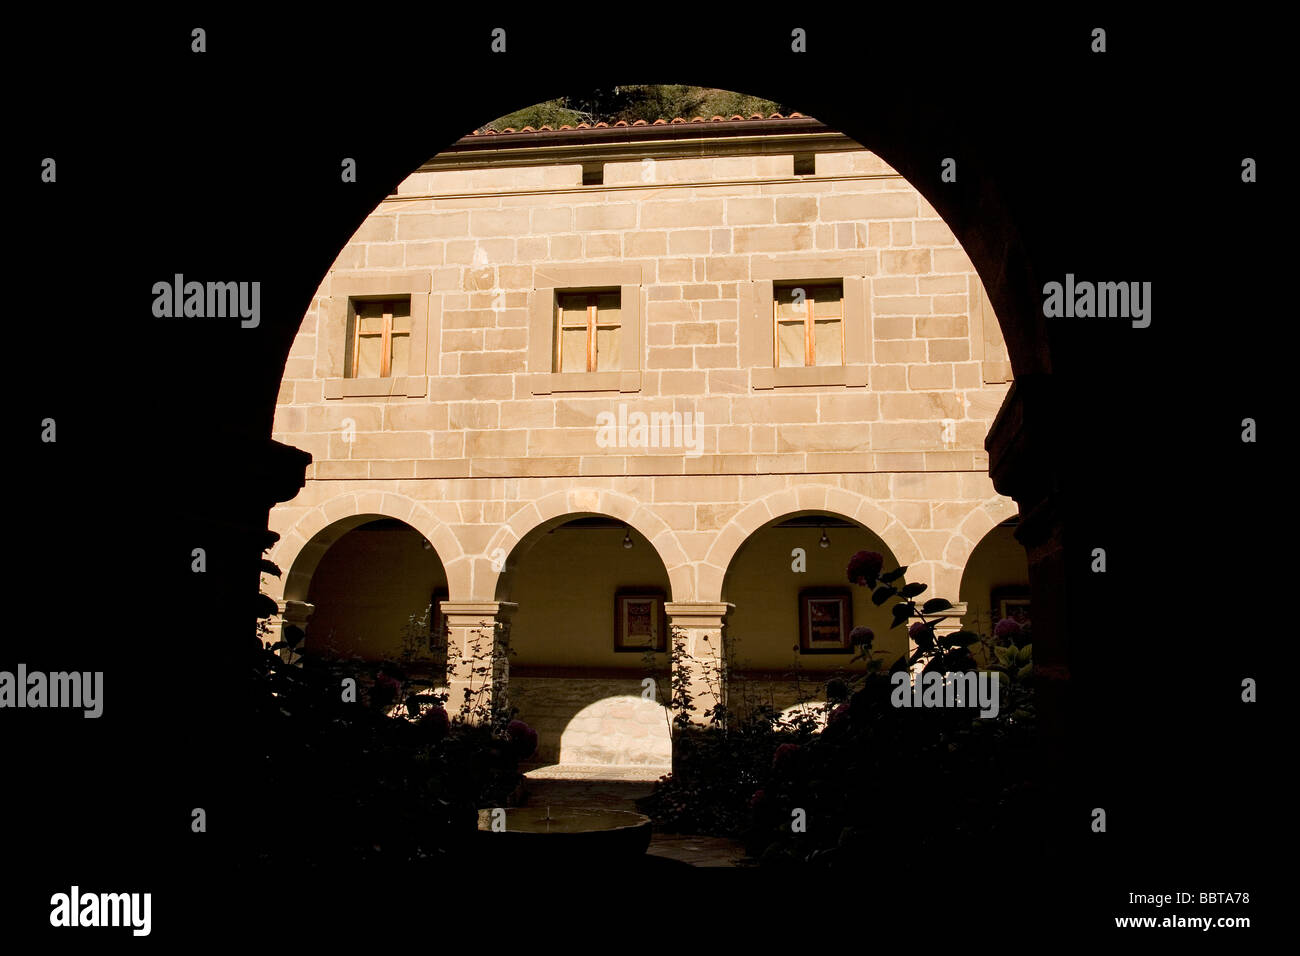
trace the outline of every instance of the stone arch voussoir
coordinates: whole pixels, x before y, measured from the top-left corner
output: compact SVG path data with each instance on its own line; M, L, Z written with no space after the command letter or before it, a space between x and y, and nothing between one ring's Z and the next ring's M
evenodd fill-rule
M281 568L282 574L279 598L286 600L305 600L310 579L325 552L345 533L375 518L393 518L407 523L429 542L438 556L448 577L448 589L451 594L468 593L469 582L454 574L453 569L461 565L462 549L451 529L432 515L422 504L405 496L389 492L347 492L332 498L302 515L293 526L284 533L271 552L270 559Z
M884 506L846 489L828 485L813 485L777 490L746 506L719 532L703 562L697 567L697 600L708 602L721 601L724 579L733 559L745 541L760 528L774 520L802 511L827 511L857 522L870 530L882 539L900 564L906 565L922 560L922 551L909 530Z
M945 544L942 557L938 564L939 572L945 585L956 593L966 572L970 557L982 539L995 527L1018 513L1018 506L1014 500L997 494L974 506Z
M587 514L599 514L624 522L646 539L654 548L666 571L670 585L669 601L691 601L695 592L692 567L676 534L658 514L634 498L606 489L579 489L554 492L521 506L490 538L485 555L472 557L475 599L501 601L505 581L520 553L519 545L561 522L556 520Z

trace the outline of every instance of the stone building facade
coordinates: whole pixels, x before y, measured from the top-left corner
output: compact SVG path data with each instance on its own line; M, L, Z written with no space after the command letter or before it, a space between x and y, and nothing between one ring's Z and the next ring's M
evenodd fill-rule
M797 686L814 686L853 655L800 637L806 598L837 597L849 554L878 549L981 630L1028 591L1025 555L1010 535L1017 505L994 491L983 441L1010 385L1010 363L989 300L966 254L925 197L872 153L813 119L796 115L470 134L412 174L363 222L321 283L285 365L273 438L312 453L304 489L270 514L283 578L264 580L288 619L306 626L308 653L396 657L409 619L429 605L458 658L446 666L453 710L471 679L465 657L476 638L511 648L494 679L540 734L542 759L583 764L667 764L666 654L616 648L626 594L663 598L659 632L683 629L698 703L789 708ZM887 661L908 649L906 635L857 587L830 625L869 624ZM727 662L721 683L700 662ZM644 694L647 673L659 681L657 702Z

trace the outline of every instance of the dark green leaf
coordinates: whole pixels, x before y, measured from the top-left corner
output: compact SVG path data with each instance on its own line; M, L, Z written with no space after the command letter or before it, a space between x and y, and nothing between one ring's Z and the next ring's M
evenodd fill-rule
M883 605L884 602L898 593L896 589L887 585L881 585L872 595L872 601L877 606Z
M954 671L962 671L976 668L976 663L965 646L945 652L944 657L946 669Z
M953 606L951 602L944 598L933 598L926 601L922 606L922 612L928 614L936 613L940 611L951 609Z
M907 566L902 566L892 571L880 575L880 580L885 583L890 583L902 577L907 570Z
M907 598L914 597L924 592L928 586L924 583L917 582L917 583L906 584L901 590L900 595Z
M928 650L934 647L935 636L932 627L926 626L927 627L918 628L913 638L918 646Z
M910 617L913 609L909 603L899 603L894 606L893 611L893 621L891 625L891 629L900 625Z

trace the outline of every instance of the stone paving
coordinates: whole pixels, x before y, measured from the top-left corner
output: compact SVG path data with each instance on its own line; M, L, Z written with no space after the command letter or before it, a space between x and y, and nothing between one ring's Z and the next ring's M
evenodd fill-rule
M669 771L668 767L620 766L588 766L562 764L536 767L525 771L528 805L586 807L636 811L635 800L652 792L654 781ZM715 837L661 833L655 832L647 852L651 856L699 867L733 867L739 865L744 855L743 848L738 841Z

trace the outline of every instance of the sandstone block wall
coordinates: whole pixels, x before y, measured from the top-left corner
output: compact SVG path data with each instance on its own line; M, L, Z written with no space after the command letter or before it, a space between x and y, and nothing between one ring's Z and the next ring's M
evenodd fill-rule
M950 231L921 194L867 150L820 154L814 177L794 177L791 155L679 159L606 164L604 186L582 186L580 164L416 173L375 210L340 254L303 322L285 370L273 437L313 453L306 489L271 516L288 563L323 517L372 497L377 514L414 506L446 532L448 579L468 597L489 598L499 587L491 549L513 545L539 517L529 506L549 494L577 495L589 503L611 494L636 504L677 581L675 600L716 599L731 539L750 528L756 503L760 514L817 500L852 517L868 504L872 530L899 545L938 588L954 593L965 557L983 532L1015 510L989 483L983 438L1008 386L1006 353L978 277ZM865 301L866 383L768 387L741 342L755 331L752 297L771 276L806 263L839 263L861 280ZM558 266L637 268L641 345L635 380L618 391L546 391L530 361L530 310L544 273ZM349 395L342 385L340 305L357 288L414 292L428 297L421 366L392 394ZM597 443L597 415L628 411L692 413L703 421L699 456L674 448L606 448Z

